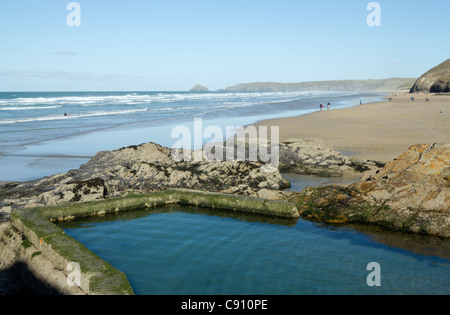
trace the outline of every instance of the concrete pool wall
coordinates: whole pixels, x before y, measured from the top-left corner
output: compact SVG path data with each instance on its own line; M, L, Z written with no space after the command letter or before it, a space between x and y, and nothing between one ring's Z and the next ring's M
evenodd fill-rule
M44 280L48 284L57 288L68 286L70 281L66 283L60 283L73 275L73 266L79 266L77 286L81 294L98 295L130 295L134 293L125 274L115 268L92 252L79 242L65 234L64 230L58 227L55 222L93 216L104 215L119 212L158 207L173 204L203 207L215 209L243 212L284 218L299 219L299 214L297 209L292 203L240 196L177 189L142 195L131 194L125 197L107 199L98 201L79 203L73 203L50 207L18 210L11 214L11 225L16 232L20 234L29 247L33 247L33 255L41 255L45 257L54 265L54 269L64 273L67 278L53 277L47 273L35 276Z

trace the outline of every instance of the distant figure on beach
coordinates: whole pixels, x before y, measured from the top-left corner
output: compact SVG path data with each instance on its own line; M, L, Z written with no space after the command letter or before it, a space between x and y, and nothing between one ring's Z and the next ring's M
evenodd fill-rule
M362 100L360 100L360 105L362 105Z
M323 108L324 108L322 102L320 105L320 109L322 112Z
M330 110L330 103L328 101L327 106L327 110Z
M64 113L64 116L68 116L67 113Z

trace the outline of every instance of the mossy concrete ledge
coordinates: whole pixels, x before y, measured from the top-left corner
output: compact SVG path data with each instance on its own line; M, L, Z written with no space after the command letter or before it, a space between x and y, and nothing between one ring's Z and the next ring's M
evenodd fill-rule
M67 268L74 263L80 265L81 281L78 285L86 294L95 295L130 295L134 293L124 273L116 269L92 252L79 242L65 234L64 230L58 227L54 222L73 219L148 208L152 208L172 204L189 205L215 209L237 211L279 217L296 219L300 217L297 208L291 203L280 201L271 201L264 199L214 193L210 193L180 189L175 189L149 194L131 194L125 197L105 199L100 201L77 203L71 203L57 206L17 210L11 214L11 225L26 237L33 246L52 261L56 268L63 271L69 275L73 270Z

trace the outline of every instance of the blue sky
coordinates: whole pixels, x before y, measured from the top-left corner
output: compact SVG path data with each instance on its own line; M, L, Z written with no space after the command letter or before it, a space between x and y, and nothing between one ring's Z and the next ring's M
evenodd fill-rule
M261 81L294 82L349 79L374 79L394 77L416 77L450 57L450 42L448 38L450 1L436 0L423 1L389 0L377 1L381 7L381 27L369 27L366 22L368 0L318 0L314 1L288 0L197 0L131 0L127 1L79 0L81 11L81 27L69 27L66 22L69 12L65 9L70 0L17 0L0 2L0 91L142 90L188 90L196 83L202 84L213 90L240 83Z

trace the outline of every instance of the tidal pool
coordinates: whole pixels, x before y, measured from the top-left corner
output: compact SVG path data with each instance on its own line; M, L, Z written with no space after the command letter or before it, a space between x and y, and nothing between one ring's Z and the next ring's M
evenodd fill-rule
M170 206L159 209L136 211L63 223L59 224L68 234L82 243L95 253L126 274L136 294L141 295L293 295L314 294L433 294L446 295L450 293L450 248L448 240L393 232L362 226L337 227L300 220L274 219L256 215L178 206ZM381 286L369 287L366 280L371 272L366 269L370 262L377 262L381 268L380 272Z

